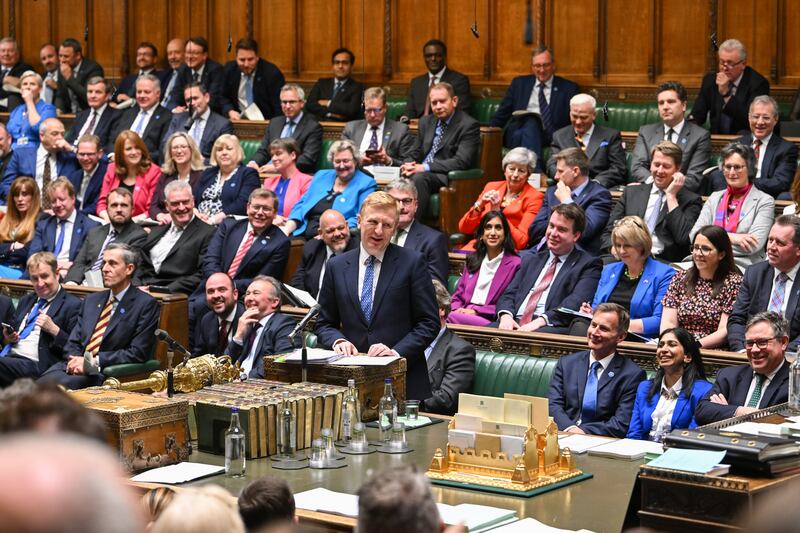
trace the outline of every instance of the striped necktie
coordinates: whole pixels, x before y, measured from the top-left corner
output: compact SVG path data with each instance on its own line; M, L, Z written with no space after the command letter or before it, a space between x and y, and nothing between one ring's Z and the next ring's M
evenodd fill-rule
M113 311L115 299L112 293L109 299L102 310L96 324L95 329L86 347L85 351L90 352L93 356L97 354L108 326Z

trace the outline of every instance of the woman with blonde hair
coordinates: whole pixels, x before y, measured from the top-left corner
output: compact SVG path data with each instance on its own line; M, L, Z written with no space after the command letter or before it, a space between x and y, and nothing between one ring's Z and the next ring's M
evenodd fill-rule
M35 234L35 226L40 214L40 189L32 177L20 176L13 181L10 187L9 198L6 215L0 222L0 278L6 278L19 279L23 274L28 255L29 245Z
M168 183L177 180L187 181L192 188L198 183L203 172L206 168L201 154L194 139L185 132L175 132L167 139L164 149L164 163L161 168L162 174L157 183L150 203L149 212L150 218L162 224L169 224L172 220L166 210L164 189Z

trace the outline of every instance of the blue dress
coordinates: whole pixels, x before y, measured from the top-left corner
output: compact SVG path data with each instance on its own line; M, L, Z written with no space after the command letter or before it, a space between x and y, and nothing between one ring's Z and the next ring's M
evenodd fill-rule
M6 127L13 139L12 149L29 144L34 146L38 146L40 142L39 135L39 126L46 118L56 118L56 107L40 99L35 106L40 116L39 122L31 126L28 120L27 106L24 103L16 107L11 113Z

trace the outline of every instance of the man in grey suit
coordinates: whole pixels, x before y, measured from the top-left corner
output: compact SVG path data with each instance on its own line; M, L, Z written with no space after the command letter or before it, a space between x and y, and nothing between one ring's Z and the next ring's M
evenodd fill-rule
M186 131L195 141L206 161L210 156L212 147L217 138L223 134L234 134L233 126L228 119L213 111L209 107L211 96L206 88L199 82L192 82L184 87L184 96L188 110L184 112L173 114L169 128L163 138L164 144L173 133Z
M416 160L416 139L410 132L408 126L402 123L386 118L387 107L386 100L386 92L380 87L371 87L364 92L365 114L365 119L351 121L346 124L342 134L342 138L352 140L359 148L362 155L362 165L400 166L403 162Z
M688 98L686 90L682 84L676 81L666 81L657 88L657 105L662 122L640 126L634 149L631 170L633 181L644 182L651 176L651 153L654 146L664 140L677 144L682 149L682 162L679 170L686 176L685 188L693 192L702 192L703 171L707 168L711 150L710 132L704 128L685 119Z
M322 145L323 130L318 121L309 113L304 112L305 102L305 93L299 85L290 83L282 86L280 96L282 115L272 118L269 123L263 139L256 153L247 166L258 170L262 178L268 174L277 172L271 162L271 157L270 143L275 139L292 137L301 149L301 154L296 164L300 171L311 174L315 173Z
M590 95L584 93L575 95L570 101L570 125L555 131L551 145L553 155L566 148L576 147L582 149L590 160L589 177L609 189L626 183L627 171L625 156L620 131L595 124L596 112L596 100ZM556 173L556 160L551 157L547 165L547 173L553 180Z
M114 242L127 244L138 251L143 245L148 234L131 219L133 202L132 193L127 189L120 187L111 191L108 196L108 212L110 224L98 226L89 231L73 263L64 279L66 283L80 284L84 281L85 275L88 271L95 271L99 274L103 264L103 254L108 245Z
M451 298L445 286L437 280L433 280L441 326L439 333L435 339L424 351L427 363L432 396L424 400L419 408L423 411L448 415L457 413L459 393L469 392L472 386L475 367L476 350L472 345L459 337L446 327L446 320L451 308Z

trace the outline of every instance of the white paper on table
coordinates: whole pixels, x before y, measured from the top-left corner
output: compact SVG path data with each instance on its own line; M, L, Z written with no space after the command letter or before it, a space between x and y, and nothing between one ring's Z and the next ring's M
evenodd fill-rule
M317 348L307 348L307 360L309 363L314 362L328 362L334 359L342 358L341 356L334 351ZM297 349L290 354L286 355L283 361L286 362L301 362L302 358L301 349Z
M198 463L184 462L180 463L152 469L132 477L131 480L137 482L161 483L166 484L178 484L225 472L225 467Z
M302 303L304 307L310 308L317 304L316 299L308 292L301 289L295 288L288 284L283 284L283 288L293 296L300 302Z
M559 435L558 443L560 449L569 448L571 452L577 454L584 453L590 449L615 440L614 438L579 434L569 434L563 436Z
M619 439L587 450L589 455L598 455L607 457L631 460L639 459L643 457L648 453L663 454L664 451L662 443L645 440L631 439Z
M399 359L399 356L372 357L363 355L361 356L343 357L331 363L331 364L336 365L359 366L386 366Z
M437 507L439 511L440 517L445 524L452 525L461 523L465 524L470 532L480 531L489 527L516 517L516 511L488 506L469 504L450 505L437 503Z
M795 424L772 424L752 422L741 422L727 427L726 426L725 431L730 431L752 435L764 435L781 436L788 435L793 431L799 430Z
M259 107L253 102L243 111L241 115L244 119L248 120L257 121L261 121L266 120L262 113Z
M546 525L534 519L529 517L492 530L493 533L571 533L576 530L562 529ZM591 530L581 529L575 533L593 533Z
M294 495L295 505L298 508L314 511L324 512L352 517L358 517L358 496L349 494L332 491L324 488L317 488L302 492Z
M386 185L400 177L400 167L373 165L369 165L364 168L371 174L379 185Z

